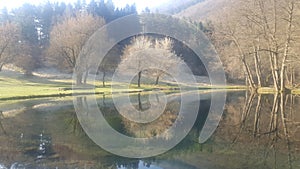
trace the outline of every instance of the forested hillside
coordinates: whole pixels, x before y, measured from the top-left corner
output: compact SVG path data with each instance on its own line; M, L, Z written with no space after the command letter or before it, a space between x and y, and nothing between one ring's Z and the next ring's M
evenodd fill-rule
M175 14L180 12L184 10L201 2L202 2L206 0L176 0L171 0L166 3L158 7L152 9L153 12L156 12L168 14Z
M212 20L214 19L224 12L229 11L231 11L239 2L239 0L207 0L200 2L189 7L175 14L175 16L183 17L192 19L197 21L202 20L202 21L207 20Z
M256 89L262 87L274 87L274 90L283 91L288 87L296 87L300 82L298 79L300 71L298 64L300 60L299 50L300 48L300 15L300 5L298 0L245 0L241 1L233 0L208 0L202 3L199 3L175 15L178 17L188 18L197 22L203 22L210 31L210 37L222 60L229 80L233 82L246 79L246 82L251 88Z

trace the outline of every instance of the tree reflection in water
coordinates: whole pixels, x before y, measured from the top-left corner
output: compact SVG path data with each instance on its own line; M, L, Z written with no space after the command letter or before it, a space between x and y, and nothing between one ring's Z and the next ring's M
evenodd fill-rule
M210 140L204 144L200 144L196 141L202 128L210 106L210 100L202 100L198 118L191 132L179 145L162 157L155 157L154 159L177 157L181 155L193 154L195 158L199 155L209 152L209 157L224 152L235 152L238 156L231 154L224 154L231 160L236 162L235 166L263 166L267 168L296 168L299 164L295 162L299 159L299 141L300 137L299 132L300 116L294 112L300 108L298 104L299 100L298 96L281 94L269 95L257 95L246 92L246 96L240 96L240 94L229 94L229 96L223 118L217 130ZM165 111L160 118L153 122L148 124L140 124L129 121L118 113L111 100L112 99L108 99L99 103L100 109L111 126L120 132L127 135L137 137L152 137L162 132L172 124L173 120L177 118L180 102L176 99L168 103ZM146 96L140 95L133 95L132 98L134 107L139 110L145 110L150 106ZM227 160L220 168L227 166L233 166ZM122 109L126 112L126 104ZM134 165L137 166L139 162L135 161Z
M295 110L299 110L299 105L295 105L295 98L298 96L281 94L267 95L258 95L251 93L246 93L246 95L243 108L237 105L243 105L241 100L227 104L226 116L221 123L220 128L216 135L226 140L231 142L229 150L237 151L236 148L241 148L247 155L249 159L259 157L260 151L263 153L262 158L256 163L261 163L265 166L274 166L271 168L296 168L294 167L300 164L292 164L299 155L299 136L296 124L300 123L295 120L299 119L299 115L295 114ZM269 164L270 160L273 161L273 165ZM282 159L287 159L286 162ZM224 132L222 136L221 131ZM241 113L238 112L242 109ZM232 115L234 117L228 117Z
M252 95L247 92L247 98L244 92L234 92L228 94L226 108L219 126L211 138L203 144L198 143L199 132L201 131L211 105L209 95L201 100L199 114L193 128L185 139L178 145L170 151L160 156L146 159L131 159L119 157L106 152L90 140L82 129L75 112L71 100L58 101L44 100L31 100L1 106L2 114L0 118L0 166L10 167L14 165L23 166L27 168L56 168L111 168L115 169L122 168L136 168L156 166L162 168L206 168L221 169L256 168L262 168L297 169L300 165L300 113L300 97L293 95ZM128 122L116 109L110 96L98 96L98 105L108 123L119 132L129 136L143 136L150 137L162 131L163 128L168 127L177 114L180 106L180 97L174 96L167 105L165 113L156 120L159 124L139 124ZM131 100L136 109L147 110L149 106L148 96L141 93L140 95L132 95ZM48 153L40 160L36 160L40 146L42 151L45 138L49 138ZM78 97L78 102L83 108L88 106L86 97ZM82 112L86 115L90 115L89 112ZM162 101L155 98L156 103ZM40 133L43 133L43 139L41 139ZM125 105L124 110L127 110Z
M4 115L3 117L3 113L0 109L0 129L2 130L3 134L7 135L7 133L4 128L2 124L2 122Z

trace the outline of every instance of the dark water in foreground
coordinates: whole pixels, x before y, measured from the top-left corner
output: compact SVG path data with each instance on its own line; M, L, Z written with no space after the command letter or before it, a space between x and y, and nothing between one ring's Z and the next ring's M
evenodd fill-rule
M120 169L195 169L200 168L219 169L247 169L265 169L272 168L285 169L300 169L300 97L294 96L275 96L271 95L257 96L250 96L243 92L233 92L228 94L224 113L218 127L211 138L203 144L198 143L199 133L203 126L211 105L210 94L206 94L201 97L200 108L197 120L187 137L176 147L164 154L154 157L143 159L130 159L113 155L99 148L85 133L81 127L74 110L72 98L32 100L0 102L0 169L9 168L13 169L48 168L75 168ZM172 99L167 105L168 112L155 123L147 125L140 125L132 124L122 117L117 111L110 96L99 96L98 105L109 124L116 130L129 136L142 137L150 137L162 131L174 121L180 107L180 97L171 95ZM131 95L131 100L137 109L143 110L149 107L147 95Z

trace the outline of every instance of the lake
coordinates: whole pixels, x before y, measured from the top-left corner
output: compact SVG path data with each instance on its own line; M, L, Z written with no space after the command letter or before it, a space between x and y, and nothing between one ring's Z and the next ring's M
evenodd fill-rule
M211 96L213 92L204 92L201 97L199 109L196 121L187 135L178 145L167 152L157 156L139 159L135 158L127 158L114 155L100 148L88 135L82 127L75 111L72 97L4 101L0 103L0 169L62 168L133 169L201 169L205 168L214 169L237 169L248 168L265 169L270 168L285 169L300 168L300 96L286 95L252 95L244 91L228 92L227 95L225 108L218 126L211 137L204 143L199 142L199 134L203 128L211 106ZM149 138L163 133L165 129L170 127L179 115L181 104L181 96L177 93L169 93L165 110L154 122L140 124L133 122L123 117L115 106L111 95L97 95L97 105L108 123L117 131L130 137ZM131 103L137 110L144 111L151 109L148 93L130 94ZM89 96L77 96L77 103L84 104ZM126 105L121 105L122 111L130 112ZM191 105L197 104L191 101ZM105 134L100 136L106 138Z

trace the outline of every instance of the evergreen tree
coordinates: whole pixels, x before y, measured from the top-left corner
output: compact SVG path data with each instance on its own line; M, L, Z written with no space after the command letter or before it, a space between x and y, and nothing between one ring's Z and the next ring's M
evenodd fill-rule
M0 15L0 23L5 23L10 21L10 17L8 11L6 7L5 6L2 10L1 8Z
M41 8L42 10L40 15L39 24L39 28L40 26L39 32L39 36L40 46L44 46L48 44L50 38L50 34L49 36L52 27L54 12L52 5L50 2L48 2Z

